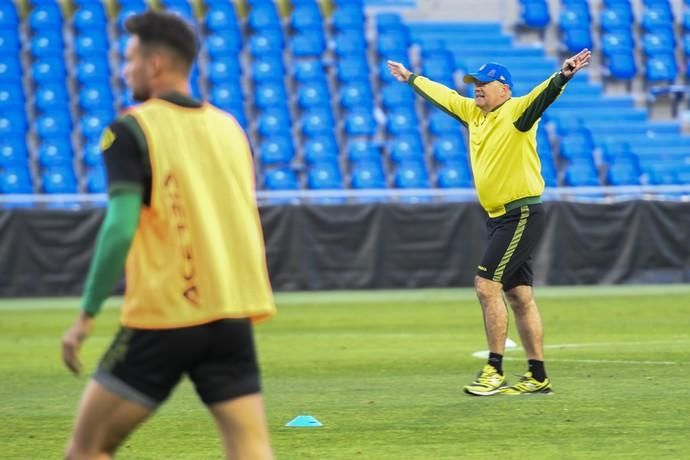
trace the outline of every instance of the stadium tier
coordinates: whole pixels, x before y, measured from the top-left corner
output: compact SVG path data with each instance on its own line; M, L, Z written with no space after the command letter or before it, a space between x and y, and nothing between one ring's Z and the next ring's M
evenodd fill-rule
M545 54L544 47L522 45L499 23L410 22L391 12L371 13L362 1L289 1L163 0L153 6L180 14L198 27L202 50L191 77L192 94L232 113L247 131L255 154L258 187L267 190L321 190L440 189L469 188L472 184L464 128L448 116L417 97L410 88L391 79L384 64L389 59L403 62L419 73L455 88L463 73L472 71L488 60L501 62L512 71L516 95L523 95L558 68L561 59ZM107 184L98 146L101 132L118 113L134 103L120 75L126 37L123 24L128 16L150 7L144 0L77 0L70 2L0 0L0 194L103 193ZM690 137L682 135L680 121L652 121L647 109L636 106L633 95L608 96L602 83L589 82L586 75L578 75L545 115L539 129L538 149L547 186L658 185L690 183ZM565 53L596 45L607 80L642 81L652 96L679 89L677 84L690 76L690 5L676 16L667 0L645 0L637 15L627 0L596 2L563 0L558 14L551 14L546 0L521 0L520 26L539 30L558 26ZM472 86L459 85L459 92L472 96Z

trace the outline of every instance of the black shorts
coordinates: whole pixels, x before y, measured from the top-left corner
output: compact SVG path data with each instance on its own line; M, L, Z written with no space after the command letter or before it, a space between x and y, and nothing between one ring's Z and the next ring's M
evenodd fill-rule
M530 262L533 253L540 240L545 228L545 215L542 204L530 204L516 208L499 217L487 219L487 228L489 239L487 247L477 272L480 277L502 283L504 292L522 285L533 286L533 274Z
M121 327L95 373L94 379L106 388L124 398L153 409L166 399L184 374L188 375L202 401L208 405L250 394L260 392L260 378L254 343L252 326L249 320L226 319L192 327L158 330L149 330Z

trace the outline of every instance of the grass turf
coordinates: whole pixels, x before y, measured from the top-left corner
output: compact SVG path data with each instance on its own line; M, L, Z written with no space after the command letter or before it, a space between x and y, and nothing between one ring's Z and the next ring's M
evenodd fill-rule
M690 397L690 285L651 287L571 288L539 288L536 292L546 327L547 369L556 389L553 396L475 398L462 394L462 386L473 378L483 362L471 354L486 348L479 308L470 290L428 290L278 294L279 317L257 328L257 339L264 375L265 396L274 450L278 459L437 459L544 458L577 459L686 458L690 449ZM61 366L58 340L75 315L75 299L0 300L0 459L37 459L60 458L86 378L74 378ZM162 409L121 447L119 459L205 459L222 458L214 426L186 380ZM117 323L117 310L111 306L99 318L97 328L82 351L87 370L92 370L109 343ZM320 428L286 428L285 423L299 414L311 414L325 424ZM520 349L507 351L506 372L523 373L525 366ZM512 324L510 338L518 340Z

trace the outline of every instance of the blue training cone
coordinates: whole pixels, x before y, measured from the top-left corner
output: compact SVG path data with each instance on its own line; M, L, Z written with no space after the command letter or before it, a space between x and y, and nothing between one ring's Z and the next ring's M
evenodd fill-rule
M285 426L290 427L321 427L322 423L312 416L308 415L301 415L296 417L286 424Z

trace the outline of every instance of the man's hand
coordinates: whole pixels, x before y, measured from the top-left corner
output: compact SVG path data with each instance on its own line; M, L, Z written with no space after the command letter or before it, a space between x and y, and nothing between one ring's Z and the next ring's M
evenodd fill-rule
M388 68L391 74L397 80L401 82L407 82L409 78L412 74L402 63L397 62L388 60L387 63Z
M93 322L93 318L89 317L86 313L81 312L73 324L64 335L62 339L62 357L64 363L70 371L76 375L80 374L82 367L79 357L79 353L81 345L91 332Z
M591 55L591 51L587 49L584 49L577 54L565 60L561 68L562 75L569 79L576 73L580 70L588 65Z

